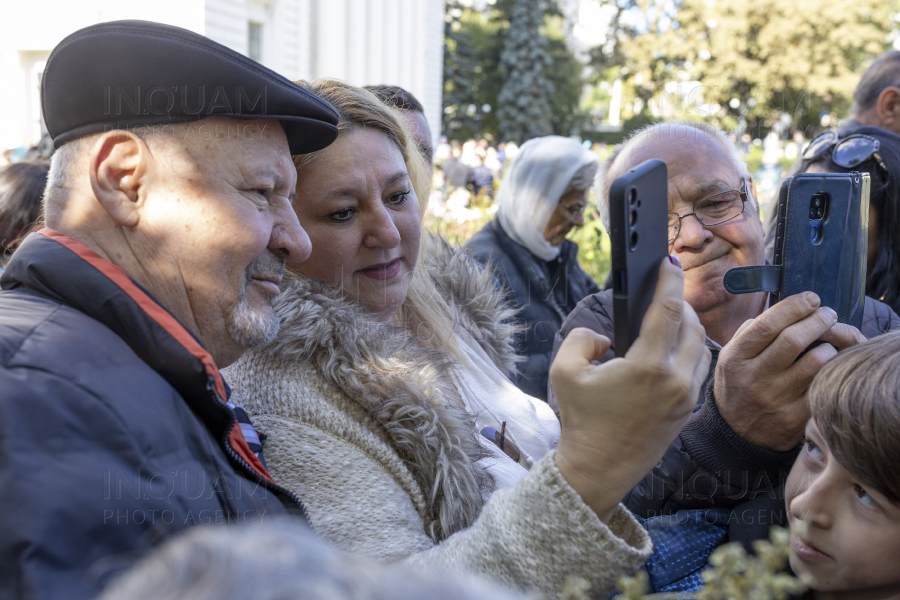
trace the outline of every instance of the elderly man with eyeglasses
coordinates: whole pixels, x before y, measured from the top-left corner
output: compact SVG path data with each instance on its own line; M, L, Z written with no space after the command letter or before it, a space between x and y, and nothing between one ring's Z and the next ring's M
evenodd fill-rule
M608 225L610 185L616 177L652 158L662 159L668 168L669 252L680 260L685 276L684 299L694 308L707 332L707 343L713 354L708 380L698 400L698 409L657 467L631 493L625 503L637 515L648 518L687 509L734 508L728 524L729 540L749 542L767 536L770 525L784 524L783 483L798 450L809 415L805 396L808 385L822 366L840 350L899 326L900 319L888 306L867 297L862 331L838 322L835 312L819 305L819 298L811 292L792 296L770 307L767 292L733 295L724 290L723 277L731 267L765 264L764 235L753 180L734 146L722 132L704 123L675 122L647 126L616 147L604 166L597 190L601 216ZM613 338L611 289L588 297L578 304L557 335L556 348L571 330L583 326ZM804 354L804 349L817 340L824 342ZM600 362L614 358L611 348ZM556 407L552 388L549 392L551 405Z

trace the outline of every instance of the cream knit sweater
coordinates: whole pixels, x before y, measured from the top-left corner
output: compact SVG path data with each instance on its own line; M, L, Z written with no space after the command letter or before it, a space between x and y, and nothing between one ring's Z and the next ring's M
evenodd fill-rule
M252 351L225 372L236 401L246 409L258 430L268 435L264 452L272 477L301 497L314 531L343 551L383 560L463 571L492 577L511 587L556 598L568 577L577 576L591 582L591 596L605 599L619 577L636 571L653 549L646 533L621 504L608 525L603 524L559 474L552 452L537 462L517 486L491 494L494 485L474 463L483 456L470 416L445 404L436 380L447 366L440 355L416 345L405 333L368 319L365 313L317 284L293 279L276 306L283 323L278 339L267 347ZM467 276L466 292L471 299L473 285L485 295L481 302L466 302L494 314L492 318L460 314L470 333L487 323L499 324L508 317L494 293L490 276L452 252L442 270L452 282ZM507 341L496 328L482 332L481 340ZM501 365L504 352L496 343L482 342ZM482 508L482 495L491 497Z

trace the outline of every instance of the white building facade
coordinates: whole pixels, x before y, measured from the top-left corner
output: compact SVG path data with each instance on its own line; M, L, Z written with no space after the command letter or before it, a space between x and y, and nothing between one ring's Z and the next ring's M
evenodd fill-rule
M0 99L0 150L35 145L44 131L40 113L40 79L47 59L54 46L70 33L91 24L122 19L141 19L166 23L195 31L254 59L290 79L337 78L356 85L385 84L398 85L412 92L423 104L434 138L439 135L442 95L444 0L0 0L0 81L4 82Z

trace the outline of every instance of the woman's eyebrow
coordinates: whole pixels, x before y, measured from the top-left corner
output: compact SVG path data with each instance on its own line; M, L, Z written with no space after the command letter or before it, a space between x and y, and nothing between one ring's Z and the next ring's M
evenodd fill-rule
M328 192L325 196L326 199L340 198L350 196L357 196L360 192L360 187L348 185ZM395 173L386 179L384 185L385 188L409 177L408 171L404 170L400 170Z
M401 180L409 177L408 171L404 169L395 173L395 174L388 178L385 182L385 187L393 184Z

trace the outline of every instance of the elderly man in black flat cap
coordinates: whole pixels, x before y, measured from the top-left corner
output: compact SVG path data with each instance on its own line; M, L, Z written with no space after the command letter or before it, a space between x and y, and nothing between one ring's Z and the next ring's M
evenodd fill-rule
M48 59L42 90L43 115L56 146L45 198L46 228L29 236L11 258L0 285L0 598L93 598L107 578L160 539L192 525L206 523L254 523L276 513L303 513L299 500L273 482L264 465L259 438L241 409L233 405L218 369L235 361L247 348L269 342L279 329L273 310L286 259L304 260L311 246L291 207L297 177L290 154L321 149L336 138L337 114L330 105L247 58L191 32L154 23L127 21L90 26L64 39Z

